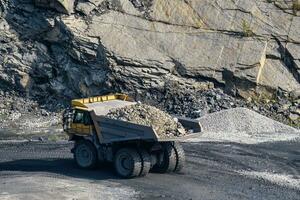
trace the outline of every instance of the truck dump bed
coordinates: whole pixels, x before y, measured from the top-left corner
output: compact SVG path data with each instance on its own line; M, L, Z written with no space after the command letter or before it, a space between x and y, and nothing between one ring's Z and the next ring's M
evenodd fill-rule
M111 101L98 102L87 104L87 108L94 111L97 116L104 116L108 114L111 109L115 108L119 108L131 105L136 104L136 102L133 102L121 100L109 100Z
M146 126L133 123L125 121L117 120L106 117L106 116L112 108L119 108L124 107L130 105L137 104L133 101L126 95L118 94L116 95L110 95L98 97L92 97L90 98L73 100L72 103L73 107L90 111L94 126L98 136L101 143L109 143L125 141L143 140L156 141L170 141L181 140L192 137L191 135L180 137L175 137L161 138L155 131L151 126ZM188 129L192 128L196 130L200 130L201 128L199 122L190 119L178 118L183 125L188 124Z

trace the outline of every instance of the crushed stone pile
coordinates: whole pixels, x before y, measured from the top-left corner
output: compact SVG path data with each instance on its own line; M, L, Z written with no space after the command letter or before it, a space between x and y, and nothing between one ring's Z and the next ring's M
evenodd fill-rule
M212 132L244 132L256 134L259 133L283 133L287 132L292 133L300 132L294 128L276 121L246 108L234 108L232 109L224 110L216 113L208 114L200 118L199 119L203 129L203 131Z
M11 135L14 133L18 135L27 134L51 132L62 132L60 124L61 122L61 115L60 110L63 110L64 105L57 102L55 107L54 102L55 100L48 99L43 106L38 102L34 100L28 99L23 97L19 94L15 92L5 92L0 90L0 139L4 135L3 132L12 132Z
M125 121L147 126L152 126L159 136L163 138L174 137L182 136L186 134L186 133L183 127L177 120L173 118L168 114L152 106L147 105L139 103L133 105L127 106L121 108L111 109L107 116L108 117L114 119Z
M300 141L300 131L294 128L276 121L246 108L235 108L208 114L198 119L202 127L202 132L201 137L188 140L186 141L193 142L214 141L223 142L225 141L230 142L246 144L252 144L280 142L289 142Z

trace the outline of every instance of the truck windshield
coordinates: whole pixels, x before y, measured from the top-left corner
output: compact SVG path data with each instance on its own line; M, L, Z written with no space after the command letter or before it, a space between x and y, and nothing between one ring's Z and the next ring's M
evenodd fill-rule
M76 110L75 113L73 121L73 123L81 123L87 125L91 125L91 119L89 113L90 112L79 111L81 110Z
M75 113L73 123L83 123L84 122L83 117L84 119L84 113L80 111L77 111L76 109Z

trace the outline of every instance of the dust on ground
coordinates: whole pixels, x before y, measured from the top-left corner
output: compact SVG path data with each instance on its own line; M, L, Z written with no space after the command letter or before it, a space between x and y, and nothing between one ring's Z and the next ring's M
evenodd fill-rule
M19 176L15 177L11 176L6 177L2 177L2 183L5 182L1 187L0 199L4 200L25 199L87 199L91 200L104 199L110 200L135 199L138 193L133 189L120 184L106 181L101 181L101 184L81 179L68 180L63 177L56 177L49 175L34 175L29 177ZM18 187L12 187L12 185L16 185L17 182Z

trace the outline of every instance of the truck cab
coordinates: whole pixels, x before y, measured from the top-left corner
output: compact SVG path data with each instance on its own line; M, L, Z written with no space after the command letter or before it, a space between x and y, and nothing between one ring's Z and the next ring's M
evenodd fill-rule
M93 125L92 120L90 114L90 112L82 110L76 109L72 112L74 112L74 115L73 120L71 124L71 131L75 133L75 134L84 135L88 135L92 134L93 129Z

